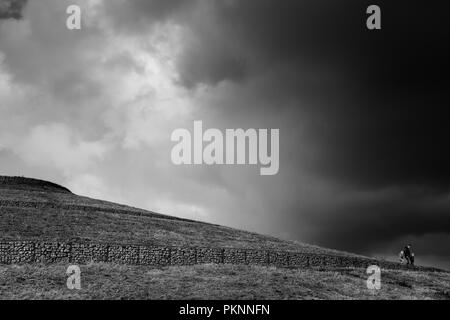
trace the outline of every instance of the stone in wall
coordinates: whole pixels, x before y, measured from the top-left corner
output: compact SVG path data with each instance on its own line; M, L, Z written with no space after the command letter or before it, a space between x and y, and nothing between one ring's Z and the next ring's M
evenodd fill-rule
M32 263L35 259L35 244L32 242L28 241L24 241L22 242L16 242L11 244L12 248L12 256L11 263L15 264L26 263Z
M195 248L173 248L171 249L170 258L170 264L173 265L193 265L197 263L196 250Z
M71 245L67 243L51 242L40 242L35 244L34 249L35 262L47 263L70 262L71 258Z
M304 268L310 267L309 266L309 254L299 253L295 253L295 252L290 254L290 258L289 265L293 267Z
M269 261L269 257L268 252L264 251L256 250L248 250L247 252L246 259L246 263L248 264L263 265L267 265Z
M108 252L108 262L122 264L126 264L135 265L139 264L139 246L131 245L110 245Z
M338 267L342 266L344 261L345 261L345 257L328 255L321 255L320 258L321 259L322 267Z
M323 265L322 261L322 257L319 255L311 255L309 258L309 266L312 267L321 267Z
M215 263L217 264L224 263L224 250L220 248L197 248L197 264Z
M242 249L237 249L225 248L224 251L224 263L229 264L245 264L246 262L246 250Z
M159 266L166 266L170 264L170 259L171 249L163 247L157 247L141 246L140 249L139 260L140 264L144 265Z
M3 264L9 264L11 263L10 259L11 257L10 250L10 246L9 244L5 242L1 242L0 245L0 263Z
M269 252L269 265L282 266L289 266L289 260L290 257L288 252Z
M27 241L16 241L12 242L8 242L0 243L0 263L11 264L32 263L34 260L34 246L33 242Z
M99 262L108 262L108 244L82 243L73 243L71 247L72 247L72 262L78 263Z

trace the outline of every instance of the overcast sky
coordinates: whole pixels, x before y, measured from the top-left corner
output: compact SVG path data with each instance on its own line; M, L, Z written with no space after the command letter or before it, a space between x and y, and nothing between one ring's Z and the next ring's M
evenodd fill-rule
M370 31L365 27L368 1L298 0L221 0L125 0L0 0L0 174L29 176L58 182L78 194L131 205L168 214L210 222L359 253L388 257L396 255L407 242L411 242L419 263L450 267L450 158L448 150L449 126L449 33L446 1L433 0L427 8L412 1L377 1L382 11L382 30ZM280 128L280 172L274 176L260 176L258 166L174 166L170 159L172 131L178 128L192 129L194 120L202 120L204 128ZM66 29L66 8L73 3L82 8L82 30L75 31Z

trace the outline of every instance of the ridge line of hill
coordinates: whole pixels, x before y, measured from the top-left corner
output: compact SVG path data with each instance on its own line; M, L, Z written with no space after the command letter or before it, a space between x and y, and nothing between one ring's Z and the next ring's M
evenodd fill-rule
M18 176L4 176L0 175L0 188L15 188L31 190L35 189L48 190L65 193L73 193L67 188L62 186L55 183L43 180L37 179Z

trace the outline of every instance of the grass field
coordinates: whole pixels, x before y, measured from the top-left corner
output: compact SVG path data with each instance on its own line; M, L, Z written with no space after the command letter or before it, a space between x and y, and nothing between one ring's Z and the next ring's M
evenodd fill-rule
M5 299L429 299L450 299L450 274L433 272L395 271L381 271L381 289L374 291L367 289L366 282L367 276L364 269L315 270L283 269L269 267L234 265L216 265L212 264L183 267L171 267L155 269L143 267L105 264L92 264L81 266L81 290L68 290L66 284L67 279L66 272L67 265L57 265L48 266L38 265L8 266L0 266L0 298Z

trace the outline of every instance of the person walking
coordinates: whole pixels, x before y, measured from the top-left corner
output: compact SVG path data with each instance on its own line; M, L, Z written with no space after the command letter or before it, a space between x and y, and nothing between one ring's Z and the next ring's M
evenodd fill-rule
M406 259L407 265L414 265L414 257L411 250L411 245L409 244L404 247L403 251L405 259Z

